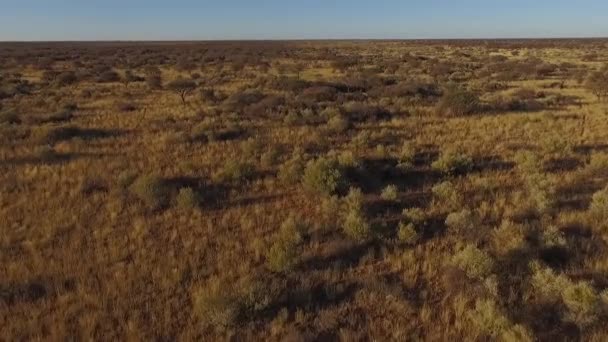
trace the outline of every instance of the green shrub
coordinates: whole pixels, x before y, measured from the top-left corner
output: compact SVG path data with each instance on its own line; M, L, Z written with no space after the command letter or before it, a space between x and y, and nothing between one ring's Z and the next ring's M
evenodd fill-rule
M250 162L244 161L229 159L223 166L214 176L215 180L222 182L240 182L251 178L255 171L255 167Z
M168 202L168 190L166 184L160 177L153 175L145 175L137 178L130 187L132 193L136 196L151 209L160 209L166 206Z
M343 230L347 236L355 240L359 241L363 241L367 239L371 236L371 225L363 214L364 213L354 211L347 212L343 222Z
M399 224L398 233L398 239L403 243L410 245L414 245L419 241L420 237L413 223L406 224L402 222Z
M458 152L454 150L448 150L441 154L440 158L432 163L432 168L445 174L451 175L469 172L473 169L474 164L472 158L462 153Z
M178 207L184 209L194 209L198 207L200 203L200 200L198 195L193 189L189 187L185 187L180 189L176 197L176 202Z
M363 208L363 195L360 189L355 188L351 188L347 196L343 199L342 218L342 229L347 236L358 241L363 241L367 239L371 236L372 230L370 223L368 221Z
M477 95L466 90L455 87L449 87L436 107L436 111L437 115L445 117L455 117L469 115L478 112L480 108L480 101Z
M382 191L381 196L381 198L386 201L396 201L398 198L398 190L396 186L394 185L389 185Z
M468 277L478 279L483 279L491 273L494 266L494 263L491 257L483 251L472 245L468 245L467 247L453 256L451 261L453 265L464 271Z
M325 195L331 195L335 193L344 186L344 180L337 161L328 159L323 157L321 157L313 161L308 162L304 172L302 182L305 189L310 192Z
M294 217L291 217L282 223L280 230L274 239L274 241L269 250L267 256L267 261L269 269L275 272L285 272L290 270L298 263L298 245L301 243L306 226L298 222Z

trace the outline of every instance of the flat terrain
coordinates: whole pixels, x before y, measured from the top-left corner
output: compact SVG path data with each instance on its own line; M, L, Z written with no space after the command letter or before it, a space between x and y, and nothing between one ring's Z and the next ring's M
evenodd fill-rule
M606 341L608 335L608 156L608 40L218 42L98 43L0 43L0 341L33 340L199 340L374 341L399 340Z

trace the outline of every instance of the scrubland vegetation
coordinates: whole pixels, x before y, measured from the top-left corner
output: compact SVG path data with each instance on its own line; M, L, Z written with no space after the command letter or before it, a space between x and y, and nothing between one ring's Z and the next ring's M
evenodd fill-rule
M608 335L608 41L600 40L517 41L113 43L0 44L0 340L175 340L380 341L395 340L606 341Z

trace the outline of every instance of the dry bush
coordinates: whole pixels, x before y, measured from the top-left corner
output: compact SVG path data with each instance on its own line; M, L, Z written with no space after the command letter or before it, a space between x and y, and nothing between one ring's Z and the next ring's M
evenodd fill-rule
M399 193L398 188L394 185L389 185L383 189L381 194L380 196L383 200L388 201L396 201L398 198Z
M406 224L402 222L399 225L397 234L399 241L408 245L414 245L420 240L420 236L415 227L413 223Z
M469 245L454 255L451 260L451 264L465 272L469 278L482 279L490 275L494 267L494 260L485 252L472 245Z
M235 294L232 286L223 282L216 278L213 278L205 285L193 291L192 296L194 314L201 320L203 326L210 326L217 329L222 330L232 327L236 324L241 313L242 307Z
M449 87L445 92L439 103L437 105L436 110L436 114L443 117L456 117L469 115L477 113L480 108L480 101L477 95L471 92L454 87Z
M449 175L461 174L472 170L474 165L472 158L465 154L453 149L445 150L438 159L432 163L432 167L437 170Z
M291 215L287 220L283 222L267 254L267 262L269 269L275 272L285 272L293 269L299 260L298 245L302 242L303 236L307 230L307 226Z
M164 208L169 202L169 192L166 184L164 180L158 176L151 174L147 175L143 175L137 178L130 186L130 191L150 209L155 210Z
M588 77L585 84L588 89L598 98L598 101L601 101L608 96L608 69L604 69L604 70L591 73Z

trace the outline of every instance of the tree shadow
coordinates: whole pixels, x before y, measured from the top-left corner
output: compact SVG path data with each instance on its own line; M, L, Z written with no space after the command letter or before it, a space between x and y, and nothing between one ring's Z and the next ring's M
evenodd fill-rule
M358 244L351 242L342 241L343 243L330 253L325 255L316 255L304 260L299 264L298 269L305 271L333 269L346 269L354 266L358 264L363 256L367 254L374 245L371 241L362 244Z
M558 173L563 172L574 171L584 164L577 158L569 157L564 158L553 158L547 161L544 166L544 170L549 173Z
M503 172L510 171L514 168L516 164L510 161L504 161L498 156L493 155L493 156L482 157L474 160L474 164L473 171L481 173L488 172Z
M0 161L0 167L5 166L21 166L34 164L47 165L54 165L61 164L80 159L89 158L93 159L105 157L112 156L111 154L101 153L65 153L51 152L47 155L41 156L33 156L18 158L9 159Z

